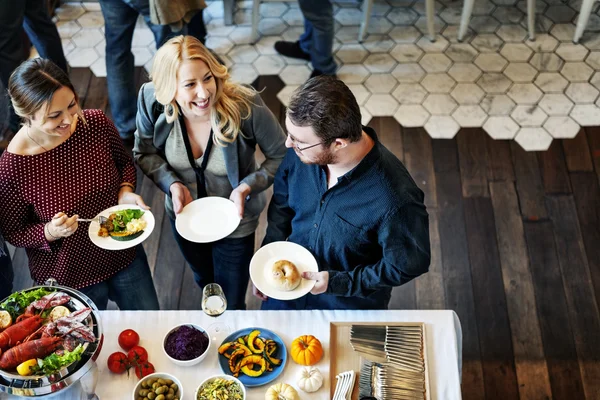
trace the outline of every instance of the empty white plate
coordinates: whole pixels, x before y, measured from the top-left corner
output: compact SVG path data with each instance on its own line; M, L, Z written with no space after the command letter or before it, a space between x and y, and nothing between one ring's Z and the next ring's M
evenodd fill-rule
M176 228L179 234L187 240L199 243L207 243L216 241L226 237L232 233L238 227L240 220L237 208L231 200L222 197L214 196L209 196L194 201L185 206L181 212L176 217Z
M155 224L155 219L150 210L145 210L136 205L128 204L122 204L107 209L103 211L96 216L95 220L89 223L88 234L92 242L99 247L109 250L121 250L133 247L147 239L153 231ZM144 213L141 218L143 220L147 223L146 227L141 235L134 239L127 241L118 241L108 237L102 237L98 236L98 233L100 226L97 220L98 216L109 217L110 214L123 209L142 209Z
M250 277L256 288L268 297L280 300L291 300L299 298L310 292L316 283L314 280L308 280L303 278L299 286L295 289L291 291L281 291L271 286L266 280L265 271L273 265L276 261L283 260L288 260L295 264L299 272L317 272L319 271L317 262L313 255L305 248L293 242L282 241L271 243L259 249L254 255L250 263Z

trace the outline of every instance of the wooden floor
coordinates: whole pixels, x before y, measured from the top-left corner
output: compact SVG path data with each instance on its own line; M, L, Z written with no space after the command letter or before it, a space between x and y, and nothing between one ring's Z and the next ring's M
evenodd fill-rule
M463 130L453 140L433 140L421 129L403 129L391 118L374 118L370 124L378 132L383 143L401 159L424 192L430 217L432 261L429 273L393 291L392 309L454 309L459 316L463 331L463 395L465 399L600 399L600 320L598 306L600 295L600 129L585 129L573 140L555 140L548 152L526 153L513 141L493 141L480 129ZM199 309L201 295L175 244L163 207L164 195L147 179L143 179L138 190L151 206L157 221L155 231L145 243L162 309ZM95 77L86 69L74 69L71 75L85 108L108 109L105 79ZM256 83L269 107L283 121L284 109L275 96L282 84L278 77L260 77ZM17 272L16 289L31 285L24 252L18 249L14 255ZM256 243L263 238L265 225L263 217ZM136 80L140 84L147 78L140 68ZM249 308L257 308L258 302L249 295Z

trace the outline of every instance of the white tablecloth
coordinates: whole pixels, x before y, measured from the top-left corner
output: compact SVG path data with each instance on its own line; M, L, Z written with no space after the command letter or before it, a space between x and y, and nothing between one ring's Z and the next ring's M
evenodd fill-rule
M330 352L329 347L330 321L426 322L426 332L431 398L447 400L461 399L460 384L460 375L462 359L462 334L457 315L452 311L363 311L359 310L345 311L319 311L228 311L216 320L228 324L232 331L250 327L261 327L271 330L280 336L288 348L288 362L282 374L272 383L285 382L297 388L296 381L302 367L294 363L289 356L289 350L292 340L301 334L311 334L320 339L324 347L325 355L317 365L325 378L323 387L315 393L299 392L302 399L329 400L330 386L336 384L329 379ZM105 362L111 353L121 350L116 339L122 330L132 328L141 335L140 345L148 349L149 359L158 372L167 372L176 376L182 383L184 393L183 400L192 400L196 388L204 378L221 372L217 359L216 344L212 347L209 355L201 363L191 367L178 367L168 360L162 349L163 338L169 329L180 323L192 322L205 327L216 321L200 311L103 311L101 315L105 339L104 346L98 359L99 377L96 393L101 400L132 399L132 392L138 380L132 370L131 376L111 374L108 370ZM263 400L268 385L261 387L247 389L248 400ZM72 398L66 394L60 398ZM3 398L16 398L11 395Z

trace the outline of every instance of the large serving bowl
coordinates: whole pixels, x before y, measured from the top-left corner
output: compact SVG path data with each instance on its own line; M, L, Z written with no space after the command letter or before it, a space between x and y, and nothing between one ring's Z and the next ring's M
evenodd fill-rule
M204 386L217 379L222 379L235 382L239 385L243 394L243 400L247 399L246 389L242 382L238 379L232 376L223 374L214 375L206 379L200 384L196 390L194 400L198 399L198 396L201 390Z
M43 375L21 376L14 372L0 370L0 391L24 397L56 396L61 397L59 392L79 386L81 390L89 394L93 394L96 385L97 377L96 361L102 348L103 340L102 326L97 307L86 295L72 288L57 285L54 280L50 280L44 285L36 286L23 291L30 291L42 288L66 293L71 297L70 301L64 305L72 312L87 308L91 308L91 313L82 323L88 326L93 331L96 338L95 342L84 344L84 350L81 359L50 375Z
M185 324L180 324L174 327L166 334L164 338L162 347L165 354L170 361L179 366L192 366L197 364L204 360L209 352L209 350L211 347L212 341L207 331L199 325L191 323L183 323ZM167 352L165 347L168 339L170 335L178 330L183 326L187 326L197 330L202 334L208 339L208 343L207 347L202 354L197 357L193 359L187 360L180 360L170 356Z
M144 382L148 382L148 380L156 380L160 379L173 381L178 386L179 392L174 393L177 398L182 399L183 397L183 388L181 383L179 379L172 375L167 373L161 372L153 373L146 376L139 380L134 389L132 393L132 399L137 400L145 397L140 395L140 390L144 389L143 384ZM150 388L145 390L152 390Z

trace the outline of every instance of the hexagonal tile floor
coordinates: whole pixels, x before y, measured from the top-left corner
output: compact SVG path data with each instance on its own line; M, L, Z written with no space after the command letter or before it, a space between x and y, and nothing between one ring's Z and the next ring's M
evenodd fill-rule
M581 0L536 0L536 41L526 40L526 2L522 0L477 0L468 32L461 44L456 39L462 4L459 0L436 0L436 39L433 43L426 37L425 2L414 0L375 0L367 36L362 43L358 43L358 30L362 17L362 2L355 0L334 1L336 32L334 47L335 58L339 66L338 77L348 84L359 102L365 124L374 116L392 116L404 127L423 127L433 138L451 138L463 127L481 127L494 139L514 139L526 150L546 150L554 138L573 138L582 126L600 125L600 14L595 6L581 44L573 44L572 39ZM234 79L249 84L260 75L279 75L286 86L277 96L285 104L296 87L307 79L311 71L310 63L280 56L272 49L276 40L297 40L303 29L303 18L296 2L271 2L261 4L260 40L253 44L250 37L252 1L237 1L234 13L234 26L224 25L222 1L209 1L204 14L209 35L207 45L224 59ZM98 76L105 76L103 20L98 3L68 2L57 10L57 24L69 64L78 67L89 67ZM150 69L155 48L152 32L140 21L134 33L133 50L136 65Z

